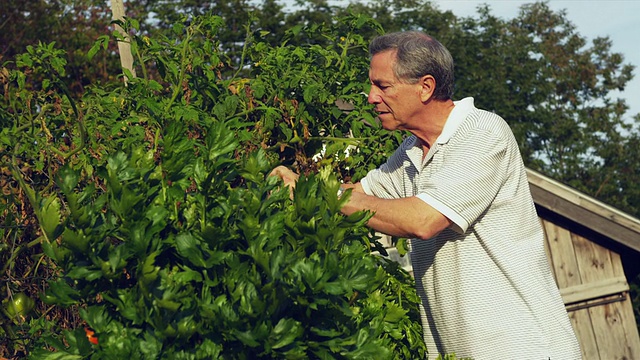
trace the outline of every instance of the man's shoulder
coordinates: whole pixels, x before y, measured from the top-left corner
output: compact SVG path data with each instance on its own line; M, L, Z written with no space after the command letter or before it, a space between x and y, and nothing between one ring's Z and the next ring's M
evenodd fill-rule
M475 129L488 131L492 133L498 133L500 134L505 132L510 134L512 131L509 125L503 117L494 112L482 109L475 108L468 113L463 125L465 127L469 130Z
M467 115L467 120L471 119L475 121L481 121L491 123L491 122L500 123L506 123L505 119L500 115L492 111L484 109L477 108L473 108Z

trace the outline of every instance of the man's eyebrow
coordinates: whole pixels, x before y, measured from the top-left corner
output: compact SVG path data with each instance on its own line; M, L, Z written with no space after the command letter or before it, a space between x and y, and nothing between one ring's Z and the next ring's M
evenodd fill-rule
M388 81L377 79L371 79L371 83L377 86L389 86L392 84Z

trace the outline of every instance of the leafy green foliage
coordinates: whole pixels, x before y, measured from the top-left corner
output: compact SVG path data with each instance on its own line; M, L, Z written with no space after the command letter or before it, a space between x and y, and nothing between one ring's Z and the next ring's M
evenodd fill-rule
M383 131L371 114L372 107L366 101L366 93L369 87L367 72L362 70L368 68L367 40L357 33L362 29L382 30L364 16L349 16L338 26L313 25L308 28L294 28L287 32L287 44L299 36L304 37L321 34L345 34L325 37L328 44L324 46L313 44L306 46L285 45L268 50L270 46L265 42L258 42L252 45L251 57L255 66L252 70L252 78L245 89L255 103L256 115L256 142L279 151L281 162L297 166L302 173L314 172L320 166L331 166L345 180L357 180L387 158L400 141L400 136ZM340 32L343 27L348 27L345 33ZM320 162L315 157L322 153Z
M505 117L518 137L527 165L636 216L639 212L638 115L628 119L624 101L610 98L612 90L623 89L633 73L620 54L611 53L611 41L602 37L589 46L563 14L552 12L543 2L523 6L517 19L505 20L492 16L489 7L480 8L477 18L460 19L421 0L351 2L343 8L320 1L302 1L292 10L270 0L258 5L241 1L218 5L196 0L168 2L127 2L127 15L131 21L122 24L132 36L132 47L138 79L130 78L127 87L114 82L120 73L114 39L108 36L110 16L105 0L28 2L12 1L0 16L3 24L0 77L0 187L4 193L0 203L0 280L12 294L23 292L37 302L34 312L23 320L0 317L0 353L20 354L39 338L62 349L59 327L78 326L76 303L85 304L62 290L43 296L43 279L57 278L61 265L53 263L52 257L73 264L74 251L87 251L88 237L66 226L100 218L96 214L134 202L139 207L148 205L147 190L155 199L178 198L177 191L196 192L195 174L212 170L191 162L177 173L165 172L184 160L167 155L166 146L179 143L189 148L189 159L204 157L211 144L226 139L208 137L214 122L235 134L233 156L221 158L236 170L226 178L215 177L216 191L268 186L263 173L247 173L244 163L256 158L256 151L263 149L262 159L270 164L283 163L309 175L327 167L342 181L357 181L392 152L403 134L383 132L371 116L363 94L368 91L366 45L371 37L383 31L421 29L437 37L451 50L456 61L457 97L476 96L476 103ZM150 155L160 174L125 191L124 198L105 197L106 189L110 166L126 164L137 177L141 169L129 161L147 162ZM185 195L172 208L165 204L149 211L146 226L173 226L197 208L185 209ZM105 269L115 274L128 268L132 254L100 254ZM77 204L73 208L57 183L63 174L77 174ZM174 251L185 258L192 256L192 238L180 236ZM67 333L66 345L83 343L86 333L80 327ZM119 228L120 234L105 234L114 247L134 230ZM75 270L96 281L102 276L96 269ZM65 309L39 302L39 297L72 307ZM183 14L218 14L204 21ZM158 197L154 181L161 181L167 192ZM151 270L162 255L146 256ZM296 330L292 322L278 328ZM192 321L184 321L182 329L191 328ZM217 149L208 157L226 154ZM401 302L406 309L415 299ZM128 227L135 224L121 214ZM99 221L91 227L107 229ZM182 128L168 126L173 122L182 123Z
M335 40L335 46L272 46L248 35L252 47L242 55L257 65L248 72L239 65L243 77L223 78L221 69L232 70L234 61L221 50L216 35L223 23L219 17L203 17L173 26L177 40L133 35L132 47L142 78L129 78L126 85L94 86L77 100L64 88L64 56L53 44L41 44L19 57L16 71L7 71L8 106L3 113L2 150L16 185L13 201L5 203L4 214L11 214L21 198L38 221L32 222L33 245L55 273L29 321L6 328L12 339L27 329L35 335L17 346L36 358L216 358L239 359L278 358L418 358L426 355L412 280L398 265L372 253L379 246L365 224L369 214L361 213L345 217L338 211L346 200L337 198L339 171L347 160L343 153L348 145L366 157L368 151L357 147L376 139L380 130L375 123L361 124L361 109L346 112L336 106L337 100L362 106L365 97L351 94L363 91L367 66L362 57L366 41L356 34L359 27L373 25L368 19L354 17L342 19L352 30L338 35L333 28L315 27L299 31L320 32ZM300 179L293 198L268 173L278 162L295 165L309 173ZM75 308L81 320L64 332L44 320L46 306ZM25 80L38 71L52 80L44 88L34 91ZM96 58L106 49L102 38L91 51ZM327 148L319 165L310 158L322 150L323 142ZM352 123L357 123L353 138L345 138ZM297 60L295 66L283 66L293 55ZM136 23L122 24L135 32ZM26 237L30 233L15 231L15 236ZM150 75L153 67L162 78Z
M162 154L157 165L152 152L134 151L130 157L121 152L109 157L106 166L97 171L103 175L105 191L98 194L93 186L78 189L79 173L67 168L60 169L58 184L71 211L59 245L54 245L47 251L65 271L65 277L52 284L50 291L62 303L86 302L87 308L80 313L99 338L98 348L85 350L115 358L135 357L139 349L149 349L144 358L195 356L199 358L261 358L356 357L374 354L390 356L395 347L390 340L402 340L407 334L419 343L420 332L417 326L408 334L398 325L405 321L407 313L396 301L402 298L385 287L388 275L381 266L381 259L371 255L367 246L368 232L364 226L365 213L345 218L338 211L340 204L335 194L339 184L336 180L324 182L313 176L301 180L292 204L288 199L288 191L277 188L275 179L263 179L270 166L261 150L239 162L233 161L233 151L238 145L233 132L220 123L212 125L202 143L197 145L182 135L185 129L176 121L165 129ZM246 186L228 186L239 176ZM202 157L194 157L194 146L202 153Z

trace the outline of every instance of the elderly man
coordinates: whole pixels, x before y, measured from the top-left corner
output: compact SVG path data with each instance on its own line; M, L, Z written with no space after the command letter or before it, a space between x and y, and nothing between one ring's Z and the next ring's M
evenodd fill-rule
M582 355L550 268L543 245L543 234L530 193L524 166L515 138L506 122L496 114L475 108L472 97L453 102L454 66L450 53L440 42L421 32L401 32L388 34L374 39L370 46L371 61L369 74L371 85L368 101L373 104L383 127L388 130L405 130L411 133L384 165L368 173L358 184L343 185L353 189L349 201L341 211L346 214L366 209L375 213L368 223L371 228L390 235L411 238L411 255L418 294L421 298L421 314L425 341L430 352L482 359L579 359ZM298 175L284 167L277 167L272 174L280 177L293 188Z

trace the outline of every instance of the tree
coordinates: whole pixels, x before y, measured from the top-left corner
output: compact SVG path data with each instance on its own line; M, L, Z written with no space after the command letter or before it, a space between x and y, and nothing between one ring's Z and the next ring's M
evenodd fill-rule
M57 15L61 14L63 6L62 2L50 2L38 0L5 0L0 5L0 59L6 60L13 59L16 55L25 51L27 44L32 44L39 39L48 39L51 35L52 31L56 26L58 20Z

